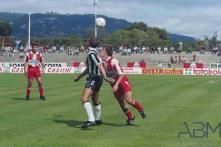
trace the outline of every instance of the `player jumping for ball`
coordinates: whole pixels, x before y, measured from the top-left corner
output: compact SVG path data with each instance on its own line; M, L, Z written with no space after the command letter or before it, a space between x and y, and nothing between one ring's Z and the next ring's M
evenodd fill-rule
M103 82L103 78L105 80L107 80L106 75L104 68L102 64L102 61L98 55L97 46L98 48L99 43L96 37L91 37L88 42L89 52L86 58L86 62L85 60L86 65L86 69L74 79L75 81L79 81L83 76L88 75L86 84L82 94L81 99L83 106L88 116L88 120L82 125L82 128L88 128L88 127L96 124L97 125L101 124L102 123L101 112L101 106L99 98L99 94L100 88ZM92 97L93 105L94 103L96 118L93 113L92 106L89 100L89 97Z
M127 117L127 124L130 126L135 118L133 114L129 108L127 104L127 103L134 107L135 108L140 112L141 116L143 119L146 118L146 113L144 110L144 109L140 103L132 97L131 85L126 75L123 75L123 71L122 68L118 62L118 60L112 57L113 51L111 46L106 46L101 50L100 54L105 63L105 67L107 75L107 77L111 79L111 82L112 90L121 108L126 115Z

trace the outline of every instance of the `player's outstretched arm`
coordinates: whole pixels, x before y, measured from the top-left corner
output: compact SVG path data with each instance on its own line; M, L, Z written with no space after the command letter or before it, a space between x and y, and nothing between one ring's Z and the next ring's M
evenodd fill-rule
M86 68L85 70L74 78L74 81L78 81L84 76L88 74L88 70Z
M103 64L99 64L97 65L102 77L106 82L110 83L110 78L107 78L105 70L103 66Z

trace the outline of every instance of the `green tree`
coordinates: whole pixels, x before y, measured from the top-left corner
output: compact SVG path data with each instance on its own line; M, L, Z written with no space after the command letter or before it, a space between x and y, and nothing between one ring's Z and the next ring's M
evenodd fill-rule
M148 31L149 28L148 27L144 22L136 22L134 23L129 27L125 30L131 31L129 30L137 29L145 32Z

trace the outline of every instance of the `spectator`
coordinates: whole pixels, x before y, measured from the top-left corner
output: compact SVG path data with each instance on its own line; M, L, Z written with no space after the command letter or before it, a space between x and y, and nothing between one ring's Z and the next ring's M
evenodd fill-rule
M163 68L162 63L159 61L157 65L157 68Z
M60 50L60 53L64 52L64 46L61 46L59 52Z
M161 49L160 45L157 49L158 54L160 54L161 50Z
M171 68L171 61L169 59L168 64L168 68Z
M182 59L181 55L179 55L178 60L178 64L181 64L182 63Z
M172 45L169 50L170 53L172 54L174 51L174 47Z
M166 47L164 47L164 53L167 54L168 52L168 48Z
M192 69L195 69L196 67L196 63L194 62L193 61L190 65L191 70Z
M170 60L169 58L170 63L174 63L174 59L173 56L170 56Z
M186 59L184 55L182 58L182 63L186 63Z
M196 54L193 54L193 62L196 62Z

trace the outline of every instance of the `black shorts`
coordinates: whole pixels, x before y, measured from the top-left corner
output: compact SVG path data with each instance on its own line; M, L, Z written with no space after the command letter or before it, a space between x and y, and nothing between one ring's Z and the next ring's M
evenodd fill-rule
M88 76L87 81L85 85L85 88L90 88L95 92L99 92L100 91L100 87L102 86L103 81L102 77L98 76L96 77L89 77Z

